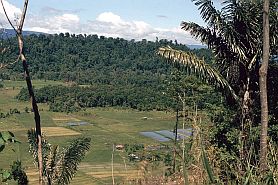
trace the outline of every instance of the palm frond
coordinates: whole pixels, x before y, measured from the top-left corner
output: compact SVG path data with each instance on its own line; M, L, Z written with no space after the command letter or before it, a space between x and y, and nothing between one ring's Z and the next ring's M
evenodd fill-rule
M34 129L30 129L32 130L28 130L27 133L28 140L29 146L29 152L31 152L33 156L34 159L37 159L37 147L38 149L37 143L37 139L36 134Z
M209 65L205 63L205 61L198 58L193 54L191 53L173 49L170 47L161 47L160 49L159 47L158 55L160 55L167 59L168 59L175 65L181 66L189 72L196 74L198 77L210 84L212 84L218 88L222 89L225 93L229 93L236 101L239 99L232 88L226 80L219 72Z
M207 28L197 25L199 24L182 22L182 29L189 32L196 38L207 44L209 48L213 49L216 56L217 62L220 62L220 65L227 63L235 62L236 61L242 63L245 67L250 66L250 61L256 54L261 42L260 39L260 30L259 25L261 17L259 12L261 11L259 3L254 3L250 1L227 0L222 3L224 6L220 11L215 8L211 0L192 0L199 8L202 18L204 19L208 26ZM225 68L225 65L220 67Z
M232 45L239 54L239 60L245 60L246 66L248 66L251 58L253 58L256 54L260 44L261 44L261 30L260 26L261 18L261 4L258 0L257 2L250 0L241 1L235 0L227 0L222 3L224 6L221 10L223 17L225 20L226 24L221 31L221 37L225 38L226 41L232 43Z
M57 182L59 184L69 184L70 181L77 170L78 166L78 165L84 157L86 152L88 151L90 147L90 143L91 139L89 138L78 138L74 140L73 141L62 153L60 157L61 157L59 164L57 164L60 171L60 176Z
M196 3L194 4L197 5L199 10L200 10L201 16L206 23L208 23L209 27L219 28L224 22L223 18L222 17L221 12L218 10L213 6L213 2L210 0L191 0Z
M59 169L57 169L57 165L59 158L59 147L56 145L50 147L49 153L47 157L46 166L46 176L48 183L49 184L53 184L59 177Z
M223 37L218 36L217 33L212 30L209 29L192 22L188 23L189 22L183 22L181 23L182 29L183 29L190 32L192 36L193 36L197 39L200 39L203 43L207 44L210 49L212 49L218 59L219 58L223 63L223 60L228 59L231 61L235 61L237 60L237 56L236 52L233 51L236 49L231 48L228 44L223 38Z
M224 55L230 52L232 57L238 52L243 58L246 57L243 49L238 47L235 43L237 43L234 36L235 34L230 18L231 16L233 19L233 15L229 15L235 11L230 12L221 10L221 11L217 10L213 5L213 2L210 0L192 0L200 11L201 16L208 26L207 28L202 27L197 24L193 23L182 22L182 29L189 31L194 36L207 44L209 48L214 49L215 53L223 59L229 57ZM226 0L227 5L226 7L229 11L233 6L230 5L238 5L233 0L229 0L229 4Z
M33 129L27 131L27 134L29 146L29 152L32 153L35 163L38 163L38 152L37 154L38 149L37 140L36 131ZM48 155L49 150L51 145L42 137L42 152L44 173L46 168L45 168Z
M247 60L246 46L242 45L237 32L234 32L232 27L228 25L222 26L220 30L216 30L208 28L206 28L195 23L182 22L181 24L182 28L186 31L189 31L191 35L195 37L196 39L200 39L203 43L207 44L210 49L212 49L217 59L223 63L228 60L229 61L237 61L242 62L245 66L246 58Z
M43 164L43 174L49 184L69 184L70 180L72 179L74 175L77 170L78 165L84 157L86 152L90 149L90 144L91 138L78 138L72 141L72 143L66 148L59 152L59 146L51 146L43 137L42 139ZM34 160L36 163L38 162L37 155L38 157L37 150L38 147L36 133L34 129L27 131L29 146L29 150L33 155Z

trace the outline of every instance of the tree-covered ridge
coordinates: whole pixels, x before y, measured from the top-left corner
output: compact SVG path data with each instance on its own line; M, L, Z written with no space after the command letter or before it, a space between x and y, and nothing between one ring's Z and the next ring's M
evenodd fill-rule
M107 38L102 36L92 35L73 35L60 33L59 35L32 35L25 38L26 56L30 65L31 74L33 78L55 80L74 81L80 84L93 84L97 83L104 84L130 84L147 85L153 81L159 81L162 74L169 74L171 68L166 63L158 62L159 57L155 55L157 48L166 45L174 46L184 50L190 50L184 45L178 44L177 42L173 43L172 41L162 40L154 42L143 40L137 42L133 40L129 41L118 38ZM14 39L10 39L6 44L11 46L9 51L5 57L7 63L16 59L18 50ZM2 74L2 78L20 78L17 74L22 72L21 64L17 63L9 68L9 76ZM205 54L209 57L209 51L202 49Z
M83 107L114 106L128 107L143 110L153 110L151 109L163 110L171 108L174 104L169 96L165 94L167 77L168 78L175 68L166 63L160 62L161 58L155 54L157 50L160 46L168 45L185 50L190 50L186 46L175 42L164 40L158 40L154 42L145 40L139 41L109 38L95 35L73 35L60 33L59 35L30 35L25 38L26 48L26 56L29 60L30 71L33 79L58 80L79 85L89 85L89 87L64 87L50 86L36 92L38 102L46 102L51 104L50 109L54 111L74 111ZM21 79L22 68L20 62L3 71L2 69L0 78L7 79ZM6 40L6 44L10 46L9 54L7 52L5 57L7 62L16 58L17 49L14 39ZM193 51L208 61L211 62L211 52L205 48ZM23 92L26 93L22 96L28 96L27 91L23 90L18 97L21 97ZM22 98L26 100L28 97Z

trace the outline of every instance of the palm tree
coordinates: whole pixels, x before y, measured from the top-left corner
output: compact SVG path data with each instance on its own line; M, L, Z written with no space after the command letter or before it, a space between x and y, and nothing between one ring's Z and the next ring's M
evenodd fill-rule
M253 120L252 107L254 98L258 95L258 73L262 55L262 21L262 0L248 0L244 1L236 0L227 0L222 3L223 7L220 11L213 6L213 0L192 0L199 8L201 16L207 24L207 28L192 22L181 22L182 29L189 32L196 38L206 45L213 51L215 58L213 66L209 65L203 60L190 53L177 50L167 47L160 48L158 54L174 62L175 65L179 65L196 74L204 80L217 86L232 96L239 108L242 146L240 150L240 156L243 160L245 156L247 137L247 131L252 125ZM276 12L270 15L270 46L276 46L278 38L278 28L278 16ZM273 2L270 6L270 10L275 12L278 5ZM272 50L271 55L277 55L277 50Z
M90 148L90 144L91 138L77 138L71 142L69 146L60 150L58 146L53 146L44 139L42 141L43 168L43 175L48 185L57 184L69 184L71 179L72 179L78 168L78 165L84 157L86 153ZM29 130L27 134L28 134L28 140L30 147L30 151L33 155L35 162L37 162L38 158L37 148L38 146L36 140L36 134L34 130Z

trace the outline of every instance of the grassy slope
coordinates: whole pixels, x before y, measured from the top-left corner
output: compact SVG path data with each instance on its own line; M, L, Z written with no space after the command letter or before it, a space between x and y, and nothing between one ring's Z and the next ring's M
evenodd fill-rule
M123 110L108 108L104 108L88 109L84 111L72 114L58 113L49 112L46 104L40 104L39 107L41 115L42 127L65 127L79 132L84 136L92 137L92 146L82 163L76 177L71 184L102 184L111 182L111 160L112 144L136 143L155 144L156 142L139 134L140 131L145 131L165 129L172 129L174 122L174 114L154 111L148 112L141 112L129 109ZM0 130L9 130L15 133L16 137L23 142L19 145L9 145L0 155L0 168L8 168L12 161L18 158L22 160L24 165L29 173L29 177L33 184L36 184L37 175L30 155L28 152L28 147L26 133L27 130L34 126L33 114L24 112L25 107L30 107L30 102L18 102L14 97L25 84L25 82L4 81L5 88L0 89L0 112L7 112L11 109L16 108L20 110L21 114L11 116L4 119L0 119ZM127 162L123 152L116 151L114 156L115 170L115 176L122 176L126 174L124 163ZM60 137L47 137L50 143L64 146L68 140L78 136L64 136L62 132ZM87 121L90 125L76 126L67 126L65 123L78 120ZM50 84L61 84L61 82L47 81L33 81L34 86L39 87ZM128 176L138 176L136 167L131 164L127 163ZM146 117L149 119L142 119Z

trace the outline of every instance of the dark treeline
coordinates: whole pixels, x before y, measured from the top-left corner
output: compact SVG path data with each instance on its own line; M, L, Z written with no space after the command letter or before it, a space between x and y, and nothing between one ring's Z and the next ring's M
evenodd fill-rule
M84 87L76 85L70 86L46 86L39 89L35 89L36 98L39 103L48 103L49 105L50 111L59 112L71 112L78 111L83 108L94 107L114 107L112 106L131 108L141 110L165 110L176 107L177 102L173 100L172 93L165 92L165 86L161 86L161 89L156 88L138 87L130 85L128 86L124 86L102 85L98 84ZM192 87L192 79L198 83L193 87L196 94L194 97L200 109L210 108L214 104L220 101L219 94L214 92L212 88L206 85L202 85L196 78L190 77L192 78L186 80L187 85ZM17 96L17 99L25 101L29 100L27 89L23 88ZM192 103L192 90L187 87L186 93L188 97L188 104ZM153 90L158 89L158 91Z
M102 85L82 87L75 85L73 86L47 86L40 89L35 90L36 95L38 103L49 103L50 111L59 112L72 112L77 111L83 108L90 107L110 107L115 106L132 108L140 110L150 110L155 109L160 110L164 110L168 107L171 107L171 102L169 102L166 96L161 96L159 92L155 92L152 88L129 86L120 86L118 87L110 85ZM18 100L25 100L25 101L29 99L26 88L23 88L17 96Z

